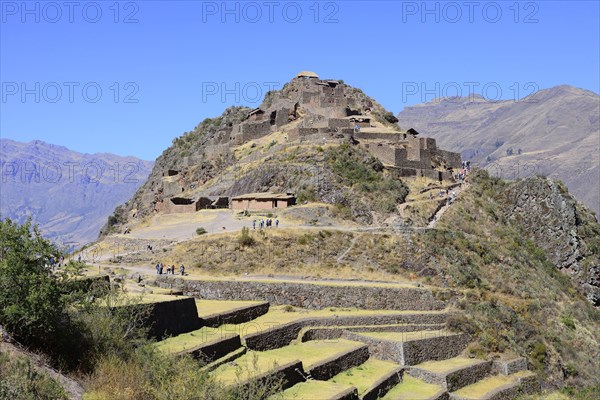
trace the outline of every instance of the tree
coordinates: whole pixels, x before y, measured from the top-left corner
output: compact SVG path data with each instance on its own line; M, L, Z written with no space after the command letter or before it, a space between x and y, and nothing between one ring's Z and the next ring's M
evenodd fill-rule
M26 344L39 347L53 346L57 342L61 326L68 317L65 299L61 290L60 280L63 275L55 275L46 265L50 257L58 258L59 254L58 249L51 243L42 237L37 227L32 225L29 219L24 225L19 225L9 219L0 221L0 324L18 340Z

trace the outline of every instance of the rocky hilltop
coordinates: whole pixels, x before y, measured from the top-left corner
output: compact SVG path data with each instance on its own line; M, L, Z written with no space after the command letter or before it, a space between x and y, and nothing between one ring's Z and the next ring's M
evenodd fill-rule
M538 174L562 180L576 197L600 215L600 96L594 92L570 86L564 85L537 92L520 100L489 101L479 96L438 99L422 104L405 108L398 116L400 126L411 126L438 140L441 145L453 151L460 151L463 158L486 168L495 175L508 179L524 178Z
M486 378L490 371L473 374L471 366L455 369L456 355L461 352L462 361L516 359L528 379L551 387L597 385L600 347L600 225L587 207L577 201L559 181L540 176L509 180L491 176L488 171L463 164L459 154L438 148L436 141L414 128L401 129L394 117L374 100L339 80L319 79L314 73L302 72L280 91L269 93L258 109L229 108L220 117L206 120L177 139L158 159L148 180L127 203L117 208L103 229L102 239L84 252L84 257L116 266L114 280L131 282L130 289L182 292L202 299L259 301L282 307L285 315L297 315L303 323L286 323L282 330L270 330L242 338L248 348L259 351L290 351L295 359L302 350L285 347L312 323L320 326L312 338L366 340L353 332L352 324L359 325L387 343L406 328L390 316L374 320L358 318L308 321L307 310L323 313L332 307L404 310L416 309L428 319L432 311L449 312L443 327L455 338L440 347L453 353L437 354L442 362L452 356L447 372L469 375L477 395L462 397L455 387L434 388L431 398L515 398L529 390L501 377ZM158 274L150 267L160 261L168 266L185 265L186 277ZM359 365L370 355L389 357L389 349L379 353L382 343L370 336ZM183 339L197 352L199 335L184 333L162 342L166 348ZM437 352L437 339L424 332L418 354ZM265 218L282 222L274 228L256 224ZM425 378L419 367L408 365L410 376ZM405 356L396 354L390 358L400 366L407 367ZM401 391L412 384L409 377L393 389ZM353 383L365 366L347 373ZM329 336L322 328L331 323L338 332ZM214 373L220 376L232 365L224 365ZM332 365L347 367L339 358ZM374 375L379 383L385 380L381 374Z
M300 201L324 202L342 207L356 220L366 225L388 218L407 193L398 177L407 176L426 176L437 180L452 179L452 169L461 168L460 155L436 148L435 140L419 137L417 130L400 130L393 115L359 89L350 86L339 80L321 79L313 73L305 71L300 73L279 91L270 91L257 109L234 107L227 109L220 117L205 120L194 129L175 139L172 146L159 157L148 180L128 203L116 210L109 225L105 226L103 233L156 213L169 212L182 205L196 205L197 209L227 203L231 197L256 192L295 193ZM374 184L380 183L378 188L363 186L354 188L349 181L353 173Z
M83 154L70 150L65 147L38 141L24 143L4 139L0 140L0 165L2 172L2 189L0 193L0 214L22 223L28 216L39 225L44 235L59 243L78 247L96 239L97 233L115 206L127 200L147 178L153 163L133 157L123 157L105 153L99 154Z

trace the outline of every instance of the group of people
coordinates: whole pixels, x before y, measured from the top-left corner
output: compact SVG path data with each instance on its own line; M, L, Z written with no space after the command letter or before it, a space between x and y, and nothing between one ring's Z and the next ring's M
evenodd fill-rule
M64 256L61 255L60 257L50 256L48 259L48 263L51 269L54 270L55 267L61 268L64 264Z
M444 197L444 195L449 196L448 200L451 204L456 197L456 191L453 190L451 193L449 188L443 189L441 188L438 193L439 197ZM431 190L429 193L429 199L433 201L433 194Z
M455 180L460 181L464 181L467 176L471 170L471 162L469 161L462 161L462 169L458 172L454 174L454 176Z
M258 222L259 228L261 229L266 226L267 227L272 227L273 225L273 220L271 219L265 219L267 220L260 219ZM257 220L253 220L253 229L256 229L257 223ZM275 227L278 227L279 223L279 219L275 219Z
M155 267L156 269L157 274L162 275L164 270L164 266L162 262L158 262ZM167 265L166 272L167 275L172 274L170 275L175 275L175 270L176 268L174 264L169 267ZM181 276L185 275L185 267L182 263L179 269L179 273Z

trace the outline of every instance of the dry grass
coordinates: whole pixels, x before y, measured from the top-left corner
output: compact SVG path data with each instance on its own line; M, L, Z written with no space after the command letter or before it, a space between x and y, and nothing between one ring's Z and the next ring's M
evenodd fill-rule
M467 399L480 399L485 397L489 393L506 385L517 384L519 378L534 376L535 374L530 371L522 371L509 375L497 375L482 379L474 384L461 388L455 392L457 395Z

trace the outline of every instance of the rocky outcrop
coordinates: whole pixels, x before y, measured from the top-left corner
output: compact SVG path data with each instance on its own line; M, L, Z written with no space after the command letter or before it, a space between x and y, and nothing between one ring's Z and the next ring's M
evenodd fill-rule
M573 198L562 183L539 177L533 177L511 184L502 192L501 197L505 206L504 213L509 220L518 223L532 240L544 250L551 261L562 271L568 274L574 279L581 290L594 305L600 306L600 264L599 260L600 238L600 226L592 213Z

